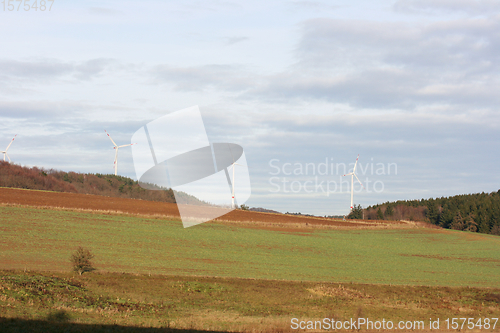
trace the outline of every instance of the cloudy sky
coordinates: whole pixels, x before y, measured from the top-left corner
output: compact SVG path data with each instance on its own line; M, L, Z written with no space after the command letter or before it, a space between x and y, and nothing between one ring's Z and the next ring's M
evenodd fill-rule
M59 170L96 173L113 173L114 150L103 129L108 131L119 144L129 143L133 134L143 125L168 113L195 105L200 107L209 141L237 143L244 147L252 184L252 196L246 204L284 211L320 214L345 214L350 206L349 178L342 176L360 154L357 173L366 190L355 184L354 202L366 206L391 200L436 197L468 193L497 191L500 187L499 165L500 131L500 2L496 0L396 0L266 1L70 1L56 0L47 2L45 12L14 1L14 9L0 4L0 141L6 146L14 135L19 134L8 152L14 163ZM136 178L131 150L123 148L119 156L119 174Z

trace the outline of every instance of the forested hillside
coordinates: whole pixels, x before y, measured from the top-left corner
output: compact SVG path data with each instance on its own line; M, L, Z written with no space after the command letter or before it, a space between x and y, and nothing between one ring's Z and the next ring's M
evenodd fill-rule
M137 181L125 177L106 174L83 174L72 172L57 171L52 169L48 170L35 167L30 168L17 165L6 162L0 161L0 187L8 187L41 190L100 195L114 197L128 198L175 203L175 198L174 193L171 189L153 190L146 190L140 187ZM199 200L186 194L183 194L188 198L194 202L199 202Z
M445 228L500 235L500 190L496 192L461 195L456 196L406 201L388 202L380 205L370 206L363 211L366 219L392 220L395 219L426 221Z

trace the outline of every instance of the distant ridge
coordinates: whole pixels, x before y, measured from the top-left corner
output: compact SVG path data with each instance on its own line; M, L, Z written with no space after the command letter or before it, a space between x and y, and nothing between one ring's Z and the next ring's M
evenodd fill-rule
M36 167L29 168L6 162L0 161L0 187L4 187L74 193L99 195L103 196L136 199L152 201L175 203L174 191L170 189L146 190L139 186L138 182L132 179L126 177L109 174L86 174L60 171L52 169L49 170ZM203 204L199 199L179 191L180 195L185 195L191 203Z

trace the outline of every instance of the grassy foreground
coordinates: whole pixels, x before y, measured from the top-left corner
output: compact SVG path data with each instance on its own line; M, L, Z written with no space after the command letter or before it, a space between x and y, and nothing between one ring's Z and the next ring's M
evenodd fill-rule
M344 320L367 318L374 320L409 321L422 321L426 324L421 331L429 331L429 318L438 319L467 317L476 318L500 318L500 289L457 287L400 286L257 280L230 278L212 278L106 273L88 273L80 276L69 273L44 273L13 271L0 271L0 332L28 331L33 332L116 332L120 331L133 332L241 331L248 332L291 332L291 318L308 321L325 319ZM500 322L494 330L490 329L484 331L499 331Z
M0 332L209 332L227 331L250 332L297 332L291 329L291 319L308 320L366 318L374 320L409 321L423 321L426 325L422 331L429 331L429 318L500 318L500 237L444 230L427 229L345 230L301 228L249 229L221 223L207 223L184 230L179 221L108 214L0 205ZM95 255L96 271L79 276L71 272L69 257L78 246L91 248ZM500 331L499 323L494 331Z
M342 230L304 229L294 233L286 229L273 231L237 227L233 225L208 223L183 230L180 222L160 219L20 207L0 206L0 269L24 269L67 272L71 270L69 258L78 245L89 248L95 253L95 265L102 272L119 272L192 276L210 276L298 281L351 282L359 283L442 286L471 286L500 288L500 237L473 233L434 229Z

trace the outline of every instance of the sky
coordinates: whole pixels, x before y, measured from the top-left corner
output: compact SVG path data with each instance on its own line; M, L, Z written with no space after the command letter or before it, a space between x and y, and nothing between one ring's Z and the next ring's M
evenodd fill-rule
M0 147L7 146L14 135L18 135L8 152L13 164L87 173L113 173L114 149L104 130L120 145L129 143L133 134L145 124L174 111L199 105L209 141L241 144L245 152L252 188L248 206L319 215L347 215L350 205L350 177L341 176L351 170L359 153L357 174L364 187L354 180L354 203L364 207L393 200L406 200L495 191L500 188L499 164L500 132L500 1L488 0L213 1L62 1L47 1L44 12L32 2L12 1L14 8L0 4ZM131 148L119 149L118 174L136 179Z

